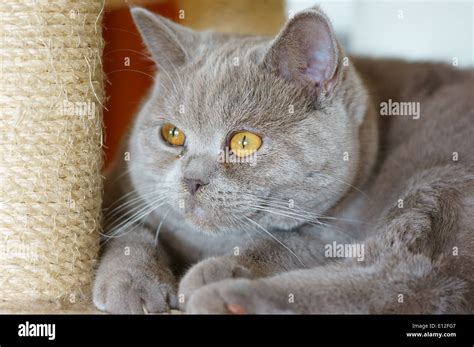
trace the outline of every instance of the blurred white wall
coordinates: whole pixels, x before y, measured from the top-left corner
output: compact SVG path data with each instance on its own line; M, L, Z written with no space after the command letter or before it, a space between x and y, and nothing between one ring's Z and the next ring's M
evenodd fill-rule
M451 64L454 60L461 67L474 66L474 0L454 1L445 0L417 1L402 1L330 0L322 1L300 0L287 0L287 12L289 16L300 10L319 4L329 16L340 40L349 53L363 55L383 57L397 57L412 60L426 60L443 61Z

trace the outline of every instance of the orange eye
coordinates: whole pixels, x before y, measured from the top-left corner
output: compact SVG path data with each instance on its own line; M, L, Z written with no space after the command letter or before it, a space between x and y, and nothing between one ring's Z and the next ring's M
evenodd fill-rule
M257 151L261 147L262 139L257 135L253 133L246 131L242 131L235 133L232 137L230 141L230 148L234 154L238 157L242 158L250 155Z
M185 141L185 136L183 132L178 128L172 124L169 123L165 123L161 128L161 135L163 139L171 145L176 146L183 146Z

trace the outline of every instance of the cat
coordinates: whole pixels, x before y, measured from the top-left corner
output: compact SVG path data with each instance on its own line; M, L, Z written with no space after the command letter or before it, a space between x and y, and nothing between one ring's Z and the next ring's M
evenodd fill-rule
M294 15L275 38L232 35L208 32L196 32L140 8L132 8L132 16L158 70L154 87L144 101L122 150L130 159L118 158L106 181L104 204L106 236L93 288L93 300L98 309L114 313L166 312L175 307L189 313L443 313L472 313L474 304L474 136L473 71L436 64L347 57L337 40L329 19L317 6ZM388 103L412 102L419 106L418 117L380 109Z

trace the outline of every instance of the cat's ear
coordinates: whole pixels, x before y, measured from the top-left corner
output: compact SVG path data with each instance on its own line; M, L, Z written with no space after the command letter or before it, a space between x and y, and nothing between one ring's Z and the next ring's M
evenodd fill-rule
M265 55L263 64L275 71L285 78L304 85L308 85L326 93L331 93L337 83L337 78L340 52L331 23L325 14L318 8L312 8L297 14L290 20L278 35Z
M136 7L131 9L132 17L149 52L159 68L167 70L186 63L190 49L197 44L198 38L198 34L191 30L173 22L167 19L142 8Z

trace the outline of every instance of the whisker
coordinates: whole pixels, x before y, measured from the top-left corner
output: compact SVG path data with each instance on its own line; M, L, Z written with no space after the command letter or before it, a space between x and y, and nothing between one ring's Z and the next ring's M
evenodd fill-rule
M293 215L288 213L284 211L280 211L270 210L269 209L259 205L254 205L254 207L250 206L255 210L264 212L276 215L294 219L306 222L312 225L321 227L322 228L326 228L332 231L338 232L340 234L345 237L350 236L347 232L333 225L321 222L317 219L313 220L314 219L309 219L303 216Z
M165 213L162 218L157 228L155 235L155 237L154 241L155 247L157 246L159 233L164 222L166 218L171 210L171 208L169 208Z
M236 222L236 227L240 228L243 227L244 227L243 229L248 239L250 239L251 241L255 240L252 238L252 234L247 230L246 226L248 226L248 224L244 221L240 219L238 219L236 215L232 214L231 213L232 220Z
M153 201L149 204L146 202L138 207L138 211L136 212L125 220L121 222L117 225L112 225L109 230L113 230L110 235L106 236L111 238L114 237L123 230L127 228L134 223L150 213L157 208L161 206L163 201L166 200L166 197L159 197ZM159 204L156 207L155 204Z
M116 215L123 210L132 205L133 205L141 200L144 200L144 198L155 195L158 192L152 191L154 192L150 192L140 195L139 195L126 201L120 205L115 207L111 210L107 210L105 213L105 224L109 221Z
M336 221L341 221L351 223L356 223L372 225L374 224L366 221L344 218L340 218L331 216L327 216L310 212L302 209L299 207L295 205L295 206L291 208L287 206L281 205L277 205L269 204L269 206L275 206L280 208L284 208L285 210L305 213L307 215L317 219L324 219ZM259 199L259 201L263 201L264 203L268 203L263 199Z
M112 227L123 218L127 218L129 214L147 205L148 204L146 200L141 196L140 196L136 198L136 201L126 202L125 204L135 205L135 206L124 211L125 213L117 218L111 225L108 225L108 227ZM108 218L107 220L106 218L106 222L111 219L112 218Z
M244 218L253 224L258 228L259 228L263 231L279 244L283 247L289 252L300 262L303 267L307 267L306 266L300 258L288 247L276 237L267 230L262 226L258 223L252 219L246 216L244 216Z
M374 223L352 219L334 217L332 216L327 216L320 214L315 213L305 210L300 207L295 203L294 207L288 207L288 200L278 198L261 196L256 196L252 194L244 193L242 194L252 197L258 201L270 205L268 206L283 208L286 210L294 212L296 211L304 213L313 218L330 220L346 222L351 223L357 223L370 225L374 225ZM272 200L276 201L267 201L267 199Z

